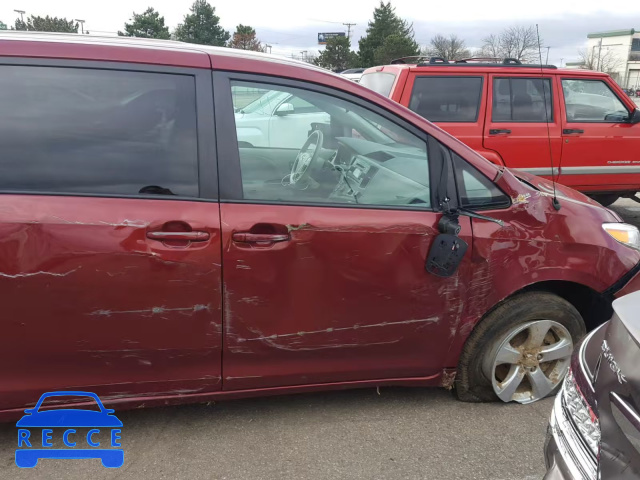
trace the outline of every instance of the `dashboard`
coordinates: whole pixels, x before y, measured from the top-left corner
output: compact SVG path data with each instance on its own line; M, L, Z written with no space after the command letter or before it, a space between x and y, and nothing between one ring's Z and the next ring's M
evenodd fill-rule
M427 156L425 151L415 147L395 144L387 145L351 137L338 137L337 141L339 146L332 163L337 171L342 172L342 177L330 197L354 202L375 205L402 205L419 204L430 207L429 174Z

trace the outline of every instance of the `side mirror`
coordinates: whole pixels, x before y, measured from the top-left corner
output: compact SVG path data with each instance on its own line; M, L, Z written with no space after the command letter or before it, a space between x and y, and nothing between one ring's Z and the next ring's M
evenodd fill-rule
M629 123L633 124L637 124L640 123L640 108L636 108L631 115L631 118L629 119Z
M276 110L275 114L278 116L285 116L294 112L294 106L290 103L282 103Z
M461 229L456 215L445 215L440 221L438 227L441 233L435 238L428 255L425 267L426 271L434 275L441 277L450 277L456 272L468 248L468 244L457 236Z

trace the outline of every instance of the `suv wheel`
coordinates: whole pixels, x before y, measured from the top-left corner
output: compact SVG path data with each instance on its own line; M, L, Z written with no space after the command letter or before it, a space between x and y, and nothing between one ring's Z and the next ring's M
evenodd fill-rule
M617 201L620 198L618 194L593 194L595 195L591 195L591 198L596 201L600 203L602 206L607 207L611 205Z
M497 401L527 403L535 402L556 392L569 368L574 345L583 337L586 331L583 319L573 305L554 294L543 292L529 292L510 299L497 308L478 324L466 342L459 362L456 383L456 394L462 401Z

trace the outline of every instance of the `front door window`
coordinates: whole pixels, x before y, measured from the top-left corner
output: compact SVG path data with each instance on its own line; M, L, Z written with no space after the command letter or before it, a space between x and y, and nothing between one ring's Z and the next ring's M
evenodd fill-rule
M579 123L584 122L607 122L617 123L628 121L629 113L625 106L611 90L605 82L597 80L562 79L562 84L564 96L567 121Z
M335 97L295 88L279 87L235 81L232 85L241 168L244 198L260 201L295 203L309 203L430 207L429 169L426 142L390 121L375 113ZM257 97L244 108L238 102L247 100L241 92L253 92ZM254 141L260 135L268 137L268 141Z

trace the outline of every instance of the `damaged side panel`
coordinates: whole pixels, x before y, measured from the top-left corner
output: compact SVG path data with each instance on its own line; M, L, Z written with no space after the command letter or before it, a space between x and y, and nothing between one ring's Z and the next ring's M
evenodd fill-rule
M563 197L559 199L563 208L558 212L550 208L551 196L543 192L532 191L513 195L513 207L508 210L487 211L482 213L504 221L504 227L477 219L472 220L474 247L470 256L471 273L464 308L452 348L447 357L446 366L455 366L467 338L477 323L491 309L505 299L526 287L549 281L569 282L588 287L596 292L603 292L639 261L638 253L631 249L620 252L607 243L605 237L592 231L592 225L602 223L600 210L586 210L580 207L580 201ZM589 220L584 218L585 212L594 214L594 218ZM573 242L567 242L566 238L573 238Z
M442 279L425 272L425 259L435 236L440 216L434 212L221 204L223 234L225 346L223 356L224 390L381 378L429 376L439 372L451 338L450 326L458 321L462 305L461 295L469 272L466 260L454 276ZM289 235L289 241L260 246L233 242L232 233L248 231L256 225L268 225L276 232ZM462 236L471 246L470 221L461 217Z
M3 301L3 327L0 344L0 409L21 407L45 391L62 389L91 390L106 398L119 395L158 395L184 390L201 392L221 390L221 271L219 217L217 206L201 202L42 196L2 195L0 199L0 285ZM148 229L162 229L167 222L182 222L209 233L209 240L186 245L169 245L147 238Z

